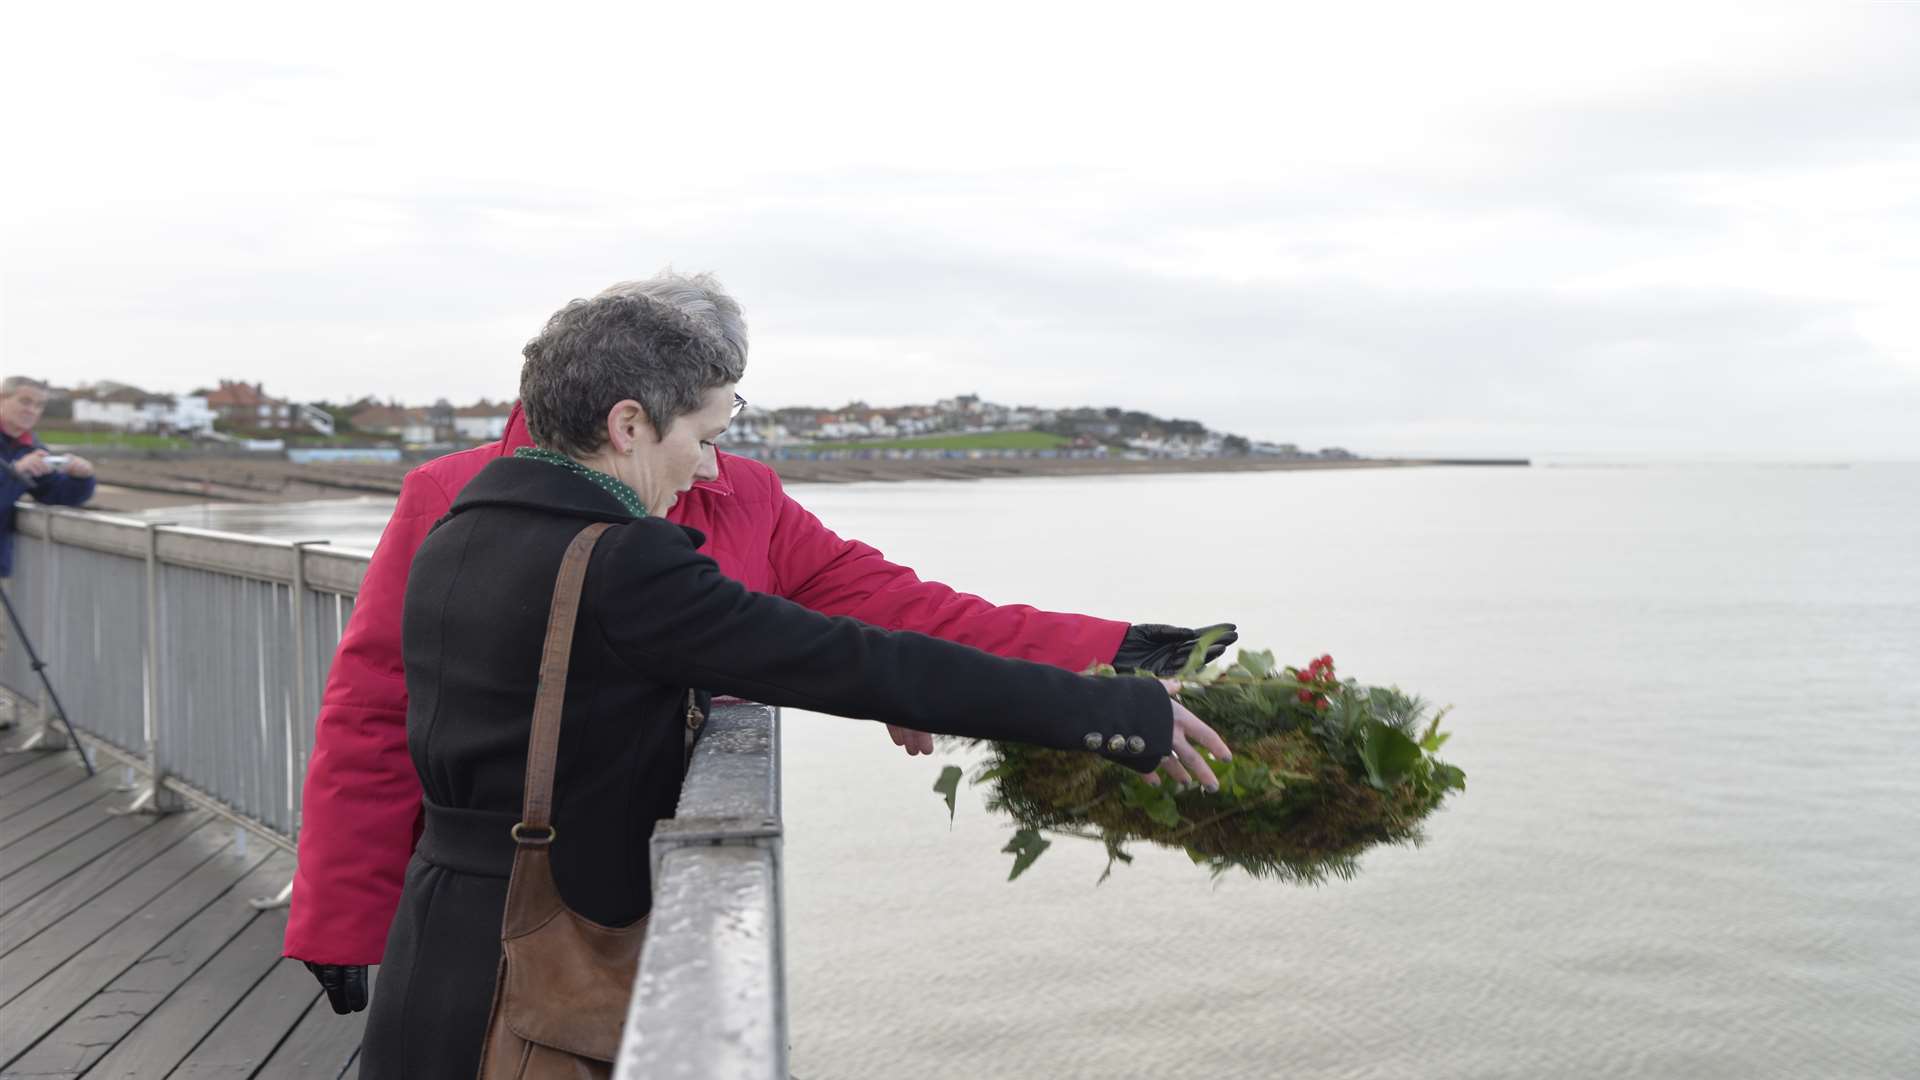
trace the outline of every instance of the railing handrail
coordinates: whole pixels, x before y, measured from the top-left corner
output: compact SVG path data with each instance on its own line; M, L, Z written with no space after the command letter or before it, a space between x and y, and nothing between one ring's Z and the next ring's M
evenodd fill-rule
M778 710L754 702L717 703L695 748L674 820L658 822L651 842L654 900L645 947L630 1003L616 1080L731 1077L786 1080L788 1038L784 956L782 834L779 775L780 729Z
M692 1076L787 1077L787 1016L784 969L778 709L731 701L716 706L691 757L676 819L660 823L650 847L656 897L623 1040L620 1077ZM289 810L285 830L240 810L242 792L170 776L161 752L160 652L157 583L161 567L183 568L289 589L290 635L295 667L291 708L284 712L285 760L251 763L258 770L285 770L287 797L295 797L313 717L302 704L314 700L318 678L308 679L304 602L308 591L348 598L358 595L369 554L76 510L23 504L16 507L15 532L45 542L55 555L36 634L62 606L59 549L64 546L144 563L146 620L139 620L145 685L145 758L90 729L86 715L69 717L89 746L144 774L147 784L135 806L157 811L185 799L294 851L298 816ZM16 550L16 577L33 571L26 550ZM196 711L191 721L236 724L239 720ZM98 569L103 575L133 572L116 559ZM117 610L123 585L108 591ZM257 906L285 903L286 892Z
M187 567L290 586L302 576L310 589L349 597L357 595L371 555L365 551L309 546L302 555L294 542L171 524L161 524L115 515L21 503L16 506L15 533L88 550L145 559L149 531L162 535L157 556L161 564ZM301 569L294 566L296 557L303 561Z

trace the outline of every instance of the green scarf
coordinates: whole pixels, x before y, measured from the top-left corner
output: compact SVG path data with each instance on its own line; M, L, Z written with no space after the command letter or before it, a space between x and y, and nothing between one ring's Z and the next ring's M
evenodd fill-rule
M539 461L558 466L583 477L609 493L635 518L647 517L647 512L638 495L632 488L612 475L590 468L560 453L536 447L521 447L515 451L514 457Z

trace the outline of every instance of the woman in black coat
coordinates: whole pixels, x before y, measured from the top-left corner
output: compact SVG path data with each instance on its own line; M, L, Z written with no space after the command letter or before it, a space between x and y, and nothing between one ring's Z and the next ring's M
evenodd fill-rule
M1163 762L1175 778L1214 782L1193 741L1224 757L1225 745L1151 679L1098 679L814 612L735 584L699 551L702 534L653 516L713 469L712 443L728 426L745 357L682 305L631 292L568 305L527 348L520 392L537 449L489 464L461 493L414 558L405 598L404 651L410 751L425 792L426 826L409 869L372 1002L359 1073L363 1080L474 1076L500 957L499 933L514 846L507 832L519 818L538 663L558 567L567 544L588 522L615 522L592 554L572 646L555 781L553 871L571 908L601 925L629 925L650 911L648 843L655 822L673 816L684 772L683 741L691 686L780 706L878 719L925 731L1099 751L1148 774Z

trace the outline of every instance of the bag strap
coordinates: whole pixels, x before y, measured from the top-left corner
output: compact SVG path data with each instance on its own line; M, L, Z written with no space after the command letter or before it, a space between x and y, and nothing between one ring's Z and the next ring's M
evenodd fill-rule
M558 743L572 641L586 571L594 546L612 523L599 522L586 526L574 538L563 556L551 602L531 726L521 821L510 830L514 839L521 845L543 845L552 842L555 833L550 819ZM528 829L545 835L526 836Z

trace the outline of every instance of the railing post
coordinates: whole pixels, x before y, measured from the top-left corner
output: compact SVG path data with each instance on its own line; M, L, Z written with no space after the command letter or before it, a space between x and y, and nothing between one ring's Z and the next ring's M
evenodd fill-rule
M305 571L305 549L310 546L328 544L328 539L299 541L292 543L293 563L291 578L292 647L294 652L294 673L293 700L285 715L286 786L287 794L286 812L289 835L297 837L301 798L299 786L303 773L297 737L297 718L303 715L306 704L307 664L305 613L306 576ZM271 910L290 906L292 879L274 896L249 899L249 904L256 910Z
M158 550L159 530L171 523L151 523L146 526L145 579L146 601L146 622L143 645L145 704L143 722L147 771L146 785L126 807L112 812L118 814L166 814L183 809L183 802L166 788L159 752L160 728L160 668L159 564Z

